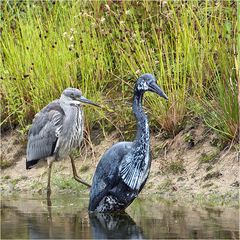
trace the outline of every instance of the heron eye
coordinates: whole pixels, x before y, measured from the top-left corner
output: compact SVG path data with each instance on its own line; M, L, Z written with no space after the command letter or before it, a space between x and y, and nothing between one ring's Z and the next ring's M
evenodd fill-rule
M70 95L71 98L74 98L74 94L72 92Z

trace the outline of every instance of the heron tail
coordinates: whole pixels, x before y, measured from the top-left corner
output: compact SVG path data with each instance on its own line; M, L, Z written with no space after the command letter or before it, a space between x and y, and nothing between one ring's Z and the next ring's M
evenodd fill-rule
M34 165L38 163L39 159L33 160L28 161L26 158L26 168L27 170L31 169Z

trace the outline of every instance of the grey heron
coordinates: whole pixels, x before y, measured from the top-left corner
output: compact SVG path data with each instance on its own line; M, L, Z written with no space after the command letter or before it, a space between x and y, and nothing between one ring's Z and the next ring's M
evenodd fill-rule
M137 123L137 131L135 139L133 142L120 142L115 144L105 152L97 166L93 179L92 186L90 191L89 210L91 212L104 212L123 211L137 196L144 186L148 177L151 163L150 148L150 139L148 119L142 108L142 102L143 96L146 91L151 91L166 99L168 99L166 95L158 85L154 76L150 74L144 74L137 79L134 90L133 103L132 107Z
M79 89L73 88L67 88L62 93L60 99L57 99L45 106L41 111L36 114L29 131L27 147L26 169L31 169L40 159L47 159L48 167L47 197L50 197L51 191L50 183L51 177L51 169L54 161L60 160L69 155L71 161L74 179L79 182L89 187L92 187L80 178L77 173L74 160L71 154L71 151L79 146L83 138L83 130L84 126L83 111L81 104L82 103L98 106L100 106L84 97Z

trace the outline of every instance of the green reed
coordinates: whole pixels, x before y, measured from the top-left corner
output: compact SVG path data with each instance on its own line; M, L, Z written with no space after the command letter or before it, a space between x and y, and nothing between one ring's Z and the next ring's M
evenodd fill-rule
M236 35L236 2L232 1L215 2L207 1L138 1L124 1L120 2L102 1L92 1L34 2L30 1L22 2L4 2L2 9L2 19L1 50L2 60L0 66L2 81L1 94L3 107L1 111L3 124L16 124L24 128L30 123L35 113L53 99L58 97L63 89L69 86L81 88L85 96L103 105L105 109L94 109L86 107L86 121L87 131L96 126L101 127L102 131L109 131L113 127L120 131L132 133L134 129L134 122L131 112L131 101L134 82L137 76L145 72L154 73L162 87L169 97L169 101L165 102L152 94L148 94L145 102L146 110L150 112L151 125L157 128L161 128L174 136L180 129L185 120L195 114L202 117L208 125L230 139L235 138L238 121L237 117L238 108L236 103L230 105L230 99L226 98L225 92L229 91L229 86L236 86L237 79L234 64L234 50ZM198 102L201 106L202 111L196 111L192 100ZM237 91L236 87L230 87L231 93L235 96ZM217 117L219 121L215 121L212 115ZM231 114L225 112L232 108ZM206 103L211 105L205 110ZM227 103L228 109L224 107Z

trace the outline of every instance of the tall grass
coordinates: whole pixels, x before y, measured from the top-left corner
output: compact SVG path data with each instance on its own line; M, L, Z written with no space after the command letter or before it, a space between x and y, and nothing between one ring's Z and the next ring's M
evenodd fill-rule
M229 1L215 2L207 1L126 1L118 2L104 1L20 2L15 1L5 2L2 6L2 13L3 23L1 37L1 52L2 58L0 67L3 80L1 84L2 106L2 123L7 124L12 123L24 127L30 123L35 113L51 100L58 97L63 89L69 86L80 88L87 97L106 106L106 110L94 110L86 107L86 121L88 130L99 125L103 131L108 131L114 126L120 131L132 133L134 129L134 123L131 111L132 88L136 77L145 72L150 72L155 74L160 84L169 97L168 103L161 101L158 97L148 94L145 105L147 111L151 112L151 124L157 128L161 128L174 135L180 130L184 121L194 111L190 99L198 100L203 110L197 113L205 119L207 124L229 139L234 139L237 133L238 121L238 107L236 103L237 87L237 80L234 64L234 56L233 51L236 39L236 1ZM226 98L226 93L232 93L231 97ZM204 109L207 102L208 110Z
M208 93L211 97L210 101L203 100L203 104L206 108L204 116L205 123L211 128L212 128L221 134L228 139L233 139L238 137L239 125L239 119L237 95L237 86L236 82L233 82L230 77L229 81L219 80L216 84L214 94Z

